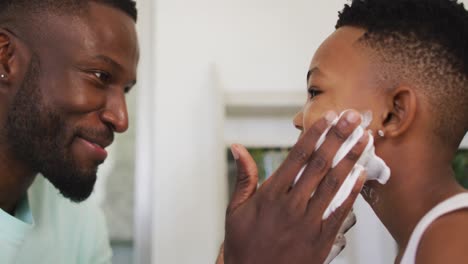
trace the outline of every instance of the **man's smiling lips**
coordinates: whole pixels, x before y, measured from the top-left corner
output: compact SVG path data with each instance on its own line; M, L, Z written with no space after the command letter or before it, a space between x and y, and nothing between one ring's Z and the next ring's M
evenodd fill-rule
M89 153L91 157L97 159L95 160L103 161L107 158L108 154L105 148L111 144L113 140L103 139L94 139L86 138L81 136L77 136L76 138L80 144L81 142L83 146L84 146L86 151L89 152Z

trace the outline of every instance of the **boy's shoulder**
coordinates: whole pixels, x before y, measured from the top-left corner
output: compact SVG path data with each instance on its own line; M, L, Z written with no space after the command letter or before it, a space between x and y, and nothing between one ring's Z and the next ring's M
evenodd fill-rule
M427 264L436 263L468 263L468 248L466 247L468 239L468 208L464 208L447 214L442 216L433 222L427 229L421 239L417 252L416 259L416 263L423 263Z

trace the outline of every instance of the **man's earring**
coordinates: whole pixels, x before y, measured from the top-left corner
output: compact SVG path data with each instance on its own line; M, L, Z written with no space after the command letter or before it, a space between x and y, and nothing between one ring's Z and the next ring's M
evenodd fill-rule
M0 74L0 78L3 79L7 78L7 75L5 74Z
M384 137L385 135L384 131L382 130L378 130L378 134L380 137Z

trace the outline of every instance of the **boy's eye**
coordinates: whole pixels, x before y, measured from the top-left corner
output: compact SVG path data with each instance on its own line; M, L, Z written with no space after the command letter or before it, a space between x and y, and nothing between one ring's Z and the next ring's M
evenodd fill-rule
M314 99L314 98L322 93L323 92L315 87L312 87L308 89L309 97L309 99Z

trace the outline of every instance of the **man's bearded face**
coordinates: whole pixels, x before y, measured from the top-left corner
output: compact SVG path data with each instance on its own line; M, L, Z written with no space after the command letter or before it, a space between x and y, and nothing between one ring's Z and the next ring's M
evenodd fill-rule
M76 202L85 200L92 192L96 180L97 166L104 161L96 160L86 164L80 164L71 151L71 145L78 136L86 135L93 138L104 138L112 142L113 134L110 129L99 129L87 128L71 124L60 110L45 104L44 99L45 94L41 92L38 83L41 72L40 62L37 56L33 56L24 80L14 99L9 111L5 130L7 134L8 141L14 158L18 159L35 172L39 172L45 177L66 197Z

